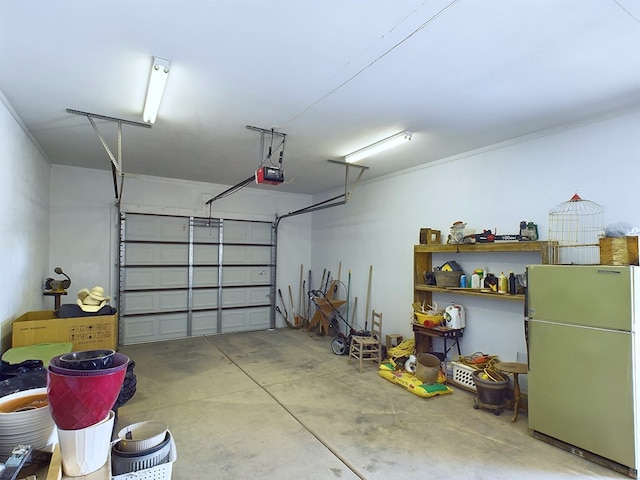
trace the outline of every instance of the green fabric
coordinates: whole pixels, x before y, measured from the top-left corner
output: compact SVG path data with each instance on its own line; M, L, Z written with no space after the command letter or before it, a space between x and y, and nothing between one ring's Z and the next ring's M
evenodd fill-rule
M419 386L429 393L437 392L442 391L448 390L447 386L441 383L436 383L432 384L423 384Z
M50 343L11 348L2 355L2 360L10 364L18 364L28 360L41 360L45 366L48 366L50 359L56 356L71 352L73 347L73 342L63 342L61 343Z

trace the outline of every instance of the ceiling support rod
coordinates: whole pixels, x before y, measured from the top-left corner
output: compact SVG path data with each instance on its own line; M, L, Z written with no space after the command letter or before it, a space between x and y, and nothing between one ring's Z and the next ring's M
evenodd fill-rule
M122 126L120 122L118 122L117 142L118 142L118 159L115 158L108 145L98 129L92 117L88 115L88 119L100 141L104 149L111 160L112 174L114 183L115 199L119 202L121 196L123 180L122 161L121 139L122 135ZM118 191L117 178L118 173L121 178L121 184L120 195Z
M244 187L255 180L255 176L253 175L224 191L212 198L208 200L205 204L210 205L217 200L225 197Z
M121 199L124 180L124 175L122 167L122 125L125 124L146 128L151 128L150 124L138 122L112 117L71 109L66 109L67 113L84 116L88 119L103 147L111 161L113 179L115 195L118 205ZM113 154L94 121L94 119L116 122L118 126L117 137L117 159ZM118 191L117 177L118 173L121 176L120 195Z
M263 133L264 134L272 134L276 136L279 136L284 138L287 134L278 131L274 129L266 129L259 127L249 125L245 125L247 129L252 130Z
M281 219L302 214L309 213L346 204L350 199L354 189L360 180L363 174L369 167L347 163L342 161L328 160L329 162L345 166L345 176L344 193L340 194L328 199L278 217L276 217L276 229ZM350 190L348 189L349 168L352 167L360 169L360 171L353 183ZM341 199L343 200L336 201L336 200ZM328 203L333 201L335 203Z
M151 129L152 128L151 124L150 124L123 119L92 113L66 108L67 113L83 116L90 117L100 120L112 121L134 126Z
M205 205L209 205L209 223L211 223L212 217L212 203L217 200L223 198L232 194L240 190L253 181L254 181L255 177L251 176L237 184L224 191L212 198L205 202Z
M118 144L118 158L115 158L108 145L98 129L92 117L88 117L89 121L100 141L103 147L110 159L117 172L120 174L122 173L121 143L121 138L122 132L120 123L118 123L118 132L117 136Z

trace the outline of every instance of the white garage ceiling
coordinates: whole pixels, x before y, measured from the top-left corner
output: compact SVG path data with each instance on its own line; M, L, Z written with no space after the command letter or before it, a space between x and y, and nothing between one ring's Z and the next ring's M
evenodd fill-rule
M140 123L152 56L171 59L171 70L158 118L152 129L123 125L122 165L125 175L144 174L232 185L254 174L260 159L260 134L246 128L246 124L287 133L284 162L286 184L254 187L309 194L340 186L344 180L344 167L327 162L404 129L414 133L411 143L360 162L370 167L363 178L371 178L528 134L640 106L640 3L636 0L433 0L345 0L341 1L163 0L11 0L3 2L0 20L0 89L52 163L110 170L110 161L87 117L70 114L68 108ZM96 121L110 148L116 150L116 122Z

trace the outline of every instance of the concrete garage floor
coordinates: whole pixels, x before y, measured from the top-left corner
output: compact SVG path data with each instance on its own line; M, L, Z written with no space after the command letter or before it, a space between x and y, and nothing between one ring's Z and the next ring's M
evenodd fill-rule
M455 388L452 394L422 399L378 376L376 364L367 363L362 374L343 357L335 356L330 349L330 337L313 337L301 330L278 330L202 337L123 347L119 350L136 362L137 391L134 397L120 409L117 429L142 420L163 420L168 424L177 444L178 459L173 466L172 480L217 479L365 479L369 480L442 478L447 479L606 479L627 477L529 436L526 416L522 413L514 425L508 410L497 416L487 409L473 409L473 394Z

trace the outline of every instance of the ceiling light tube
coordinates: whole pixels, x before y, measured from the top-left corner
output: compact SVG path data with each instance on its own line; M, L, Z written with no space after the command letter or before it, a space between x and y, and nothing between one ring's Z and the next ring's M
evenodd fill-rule
M412 136L412 133L407 131L403 131L356 151L345 156L345 162L350 163L358 162L357 161L406 142L411 140Z
M153 124L156 119L169 73L170 65L170 61L159 57L153 57L153 63L151 71L143 113L143 121L148 122Z

